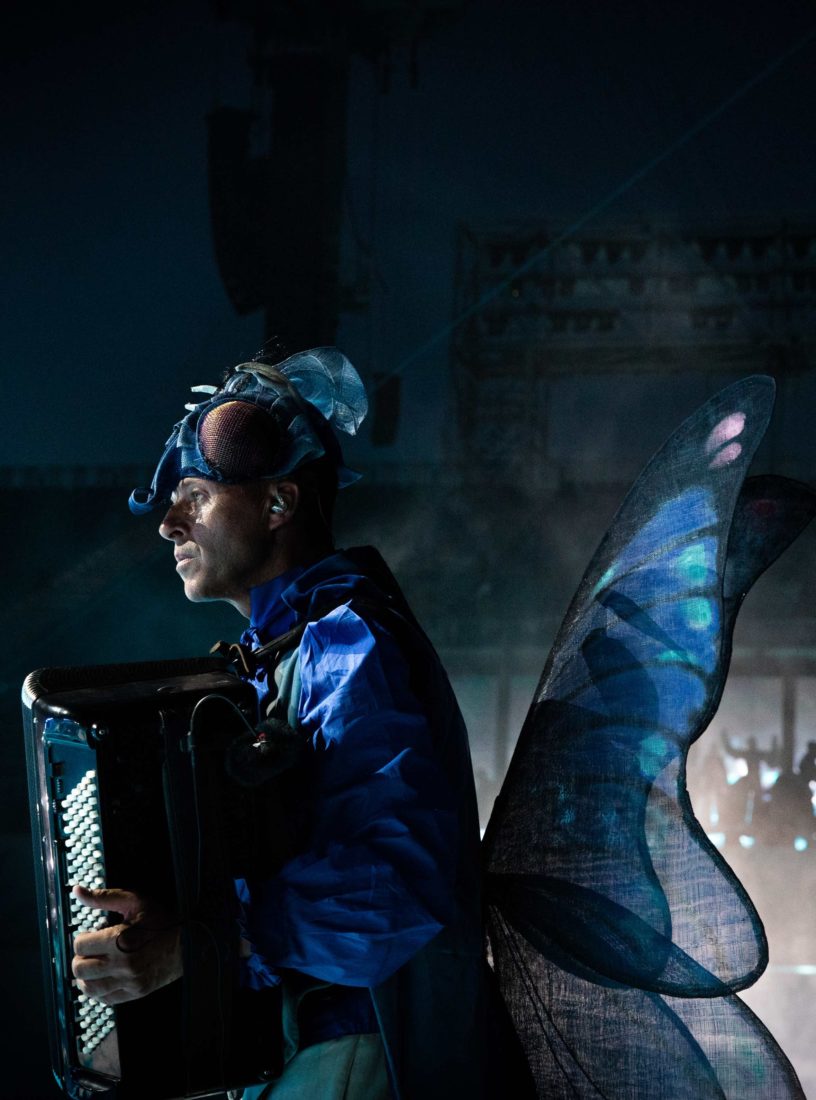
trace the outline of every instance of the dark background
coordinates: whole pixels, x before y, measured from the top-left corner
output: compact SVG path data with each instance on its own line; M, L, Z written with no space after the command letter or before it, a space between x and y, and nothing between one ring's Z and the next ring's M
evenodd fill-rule
M235 318L213 262L208 209L205 117L215 104L251 104L247 27L217 20L205 3L169 3L92 8L13 7L3 34L2 356L8 410L0 443L0 464L150 462L192 385L257 349L262 337L261 316ZM364 372L405 367L406 407L399 434L400 458L435 456L451 410L445 405L447 340L419 354L451 321L455 223L532 216L566 225L598 204L805 38L814 18L811 4L687 3L681 7L635 2L618 11L583 3L514 2L466 4L462 16L419 44L417 86L411 87L408 54L395 48L389 92L382 94L376 66L355 57L350 76L346 186L361 234L376 254L372 311L344 319L337 339ZM612 204L603 217L732 217L739 214L810 215L816 166L812 45L801 48ZM346 216L346 252L354 252Z
M2 958L8 980L4 1097L52 1096L44 1041L17 695L22 677L34 667L204 652L218 636L234 637L243 625L230 609L186 606L153 520L128 517L125 466L144 477L195 383L218 381L223 368L253 355L266 337L263 313L236 315L214 260L208 196L206 115L217 105L252 105L246 23L219 19L207 3L161 3L7 8L2 33L0 347L3 387L0 453L4 555L4 713ZM520 514L497 509L489 475L465 494L448 475L459 437L448 353L455 329L454 284L456 226L528 217L561 226L654 220L722 221L739 217L812 222L816 167L816 15L810 3L607 4L472 1L418 43L414 67L408 41L394 41L389 65L354 55L350 67L341 232L342 278L356 309L341 314L337 340L374 390L388 374L401 379L401 403L392 442L374 442L371 418L346 455L368 478L339 505L342 540L379 542L441 642L444 629L426 578L457 563L438 561L444 526L469 524L474 555L502 538L508 560L515 544L504 528ZM541 599L541 654L624 487L671 427L709 392L705 384L674 380L671 401L655 416L655 380L628 382L624 390L578 376L552 427L564 453L576 446L570 424L599 425L616 474L592 503L536 513L526 520L542 540L503 572L536 571L516 593ZM802 478L814 468L813 388L809 364L778 428ZM811 545L805 541L787 567L784 595L809 617ZM453 586L449 613L467 623L479 593ZM475 709L479 686L462 679L462 691ZM415 480L394 472L417 467Z

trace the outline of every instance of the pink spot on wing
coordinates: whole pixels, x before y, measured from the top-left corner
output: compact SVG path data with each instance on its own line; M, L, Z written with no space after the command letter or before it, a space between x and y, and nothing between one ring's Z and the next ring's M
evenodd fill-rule
M738 443L733 443L722 448L714 457L709 465L709 469L715 469L729 464L736 460L742 452L742 446Z
M746 418L745 413L738 412L729 415L719 422L712 430L705 444L705 452L708 454L736 437L744 430Z

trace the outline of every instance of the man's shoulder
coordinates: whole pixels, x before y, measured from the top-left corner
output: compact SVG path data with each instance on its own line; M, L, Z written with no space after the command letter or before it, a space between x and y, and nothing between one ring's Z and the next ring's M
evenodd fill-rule
M390 642L396 646L395 630L396 614L384 601L380 602L353 597L327 610L303 623L303 633L300 644L301 652L307 651L313 656L328 652L337 653L349 652L362 653Z
M425 669L426 674L430 672L429 665L438 665L438 657L414 616L395 578L377 551L370 546L338 551L322 560L301 575L283 597L299 617L298 632L299 652L303 661L315 661L339 667L361 661L368 654L376 654L384 659L388 666L405 664L414 670Z

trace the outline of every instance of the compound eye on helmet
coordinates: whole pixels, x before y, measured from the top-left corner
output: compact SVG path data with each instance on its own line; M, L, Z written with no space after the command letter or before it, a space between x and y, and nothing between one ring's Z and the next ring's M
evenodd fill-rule
M281 432L275 418L259 406L243 401L231 401L219 404L203 416L198 426L198 438L200 451L208 464L229 480L251 479L269 474L274 470L281 443Z

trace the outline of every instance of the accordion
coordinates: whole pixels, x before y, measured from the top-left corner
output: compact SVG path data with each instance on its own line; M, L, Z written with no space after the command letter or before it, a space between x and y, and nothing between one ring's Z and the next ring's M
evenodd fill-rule
M287 856L288 821L275 796L292 783L248 786L231 778L228 754L237 741L252 742L256 708L255 692L231 673L220 658L40 670L29 675L23 687L23 708L37 896L53 1069L59 1084L69 1097L152 1100L213 1095L272 1078L281 1071L280 995L276 988L256 990L241 987L235 877L274 870ZM116 886L156 900L180 922L184 977L138 1000L110 1008L81 994L72 979L73 936L78 932L120 923L120 919L80 905L70 891L76 881L88 887Z

